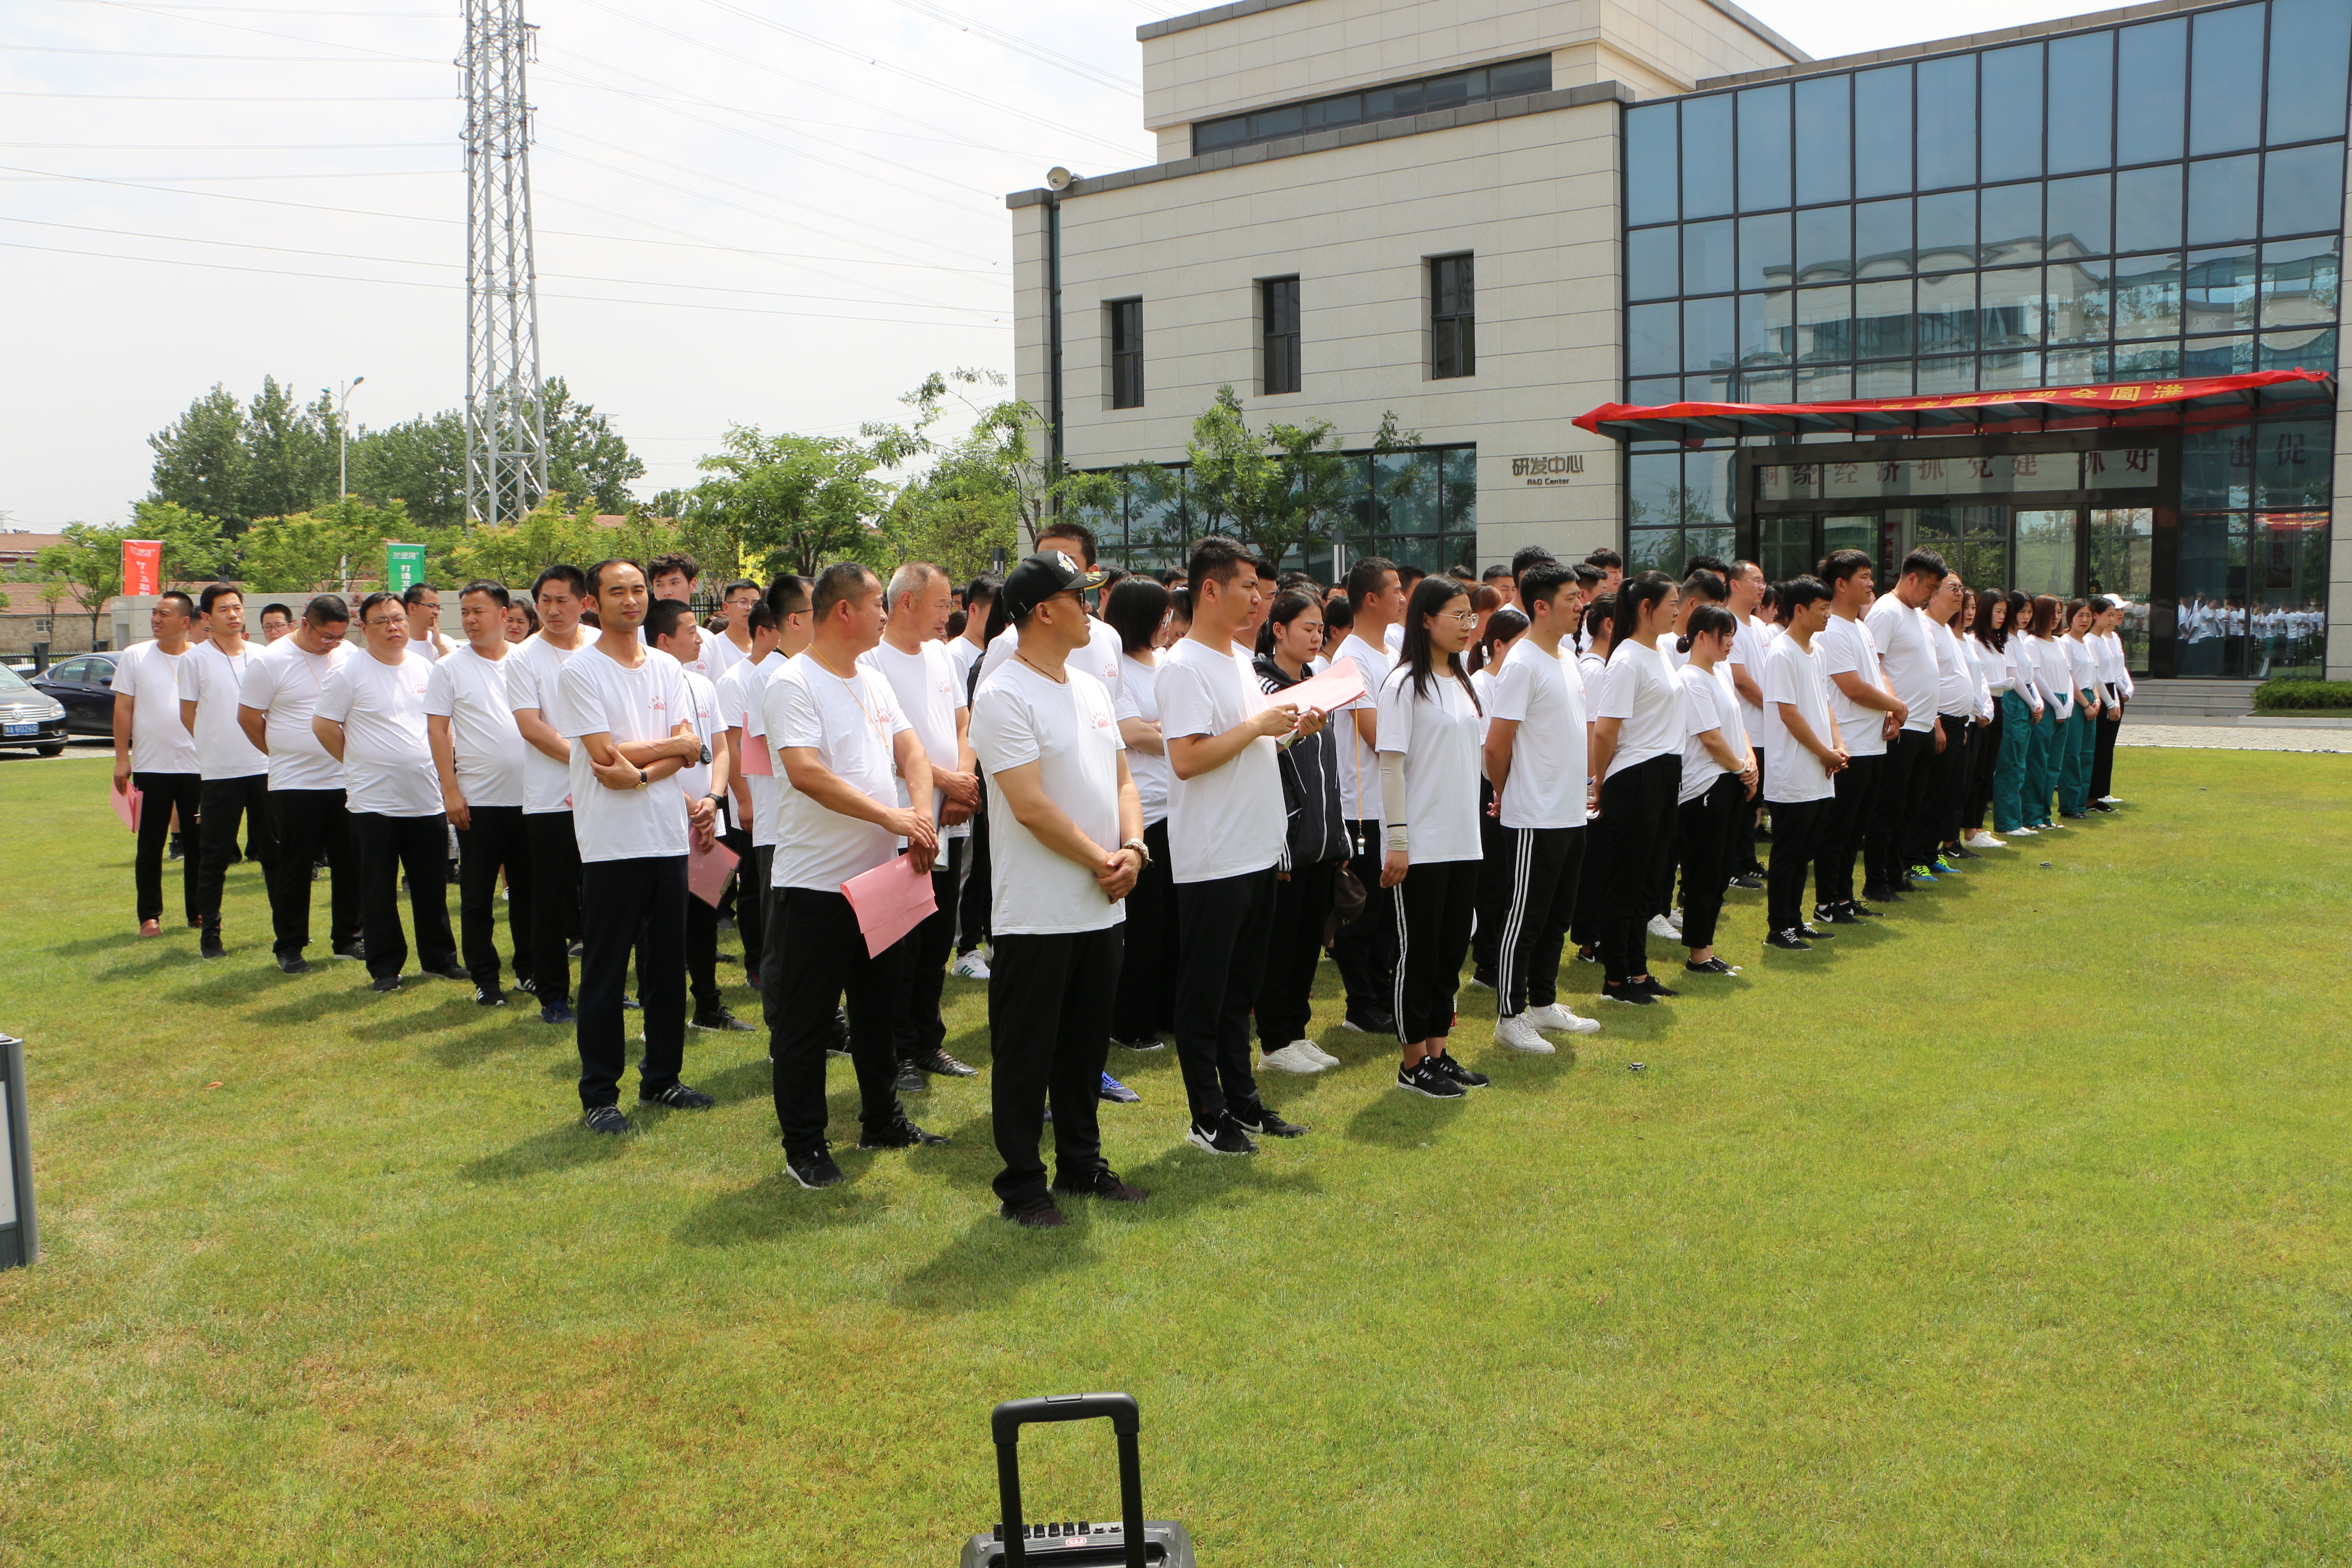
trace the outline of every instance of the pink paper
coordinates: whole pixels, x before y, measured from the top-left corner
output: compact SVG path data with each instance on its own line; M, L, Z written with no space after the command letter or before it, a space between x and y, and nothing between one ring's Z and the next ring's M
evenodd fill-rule
M133 784L120 792L110 788L110 795L116 815L131 832L137 832L143 793Z
M1365 689L1360 668L1351 658L1313 679L1266 696L1270 705L1293 704L1302 711L1310 709L1328 713L1364 695Z
M688 870L690 893L714 908L719 904L728 879L739 864L740 856L715 839L708 850L690 850Z
M748 713L742 722L743 755L740 761L740 772L747 776L773 776L771 754L763 737L756 737L751 734Z
M877 957L935 911L937 908L930 874L915 870L913 857L900 854L886 863L839 885L856 915L871 957Z

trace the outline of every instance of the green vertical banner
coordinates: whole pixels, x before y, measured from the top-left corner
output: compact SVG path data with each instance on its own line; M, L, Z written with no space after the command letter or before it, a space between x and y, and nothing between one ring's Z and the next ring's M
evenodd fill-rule
M421 544L388 542L386 581L390 591L402 592L424 580L427 546Z

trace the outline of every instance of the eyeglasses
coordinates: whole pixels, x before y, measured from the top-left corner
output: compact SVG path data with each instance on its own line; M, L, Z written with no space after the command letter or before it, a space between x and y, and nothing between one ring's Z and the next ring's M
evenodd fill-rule
M1476 623L1476 612L1473 609L1448 613L1450 617L1458 624L1465 626L1475 626Z

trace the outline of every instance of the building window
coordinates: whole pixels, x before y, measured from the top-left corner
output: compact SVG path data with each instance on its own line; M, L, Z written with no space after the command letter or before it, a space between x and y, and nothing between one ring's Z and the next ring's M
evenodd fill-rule
M1432 378L1438 379L1466 377L1475 373L1474 276L1474 257L1465 255L1432 258L1430 265L1432 315Z
M1262 391L1266 395L1297 393L1301 388L1299 316L1299 279L1295 277L1261 280L1262 359Z
M1195 124L1192 137L1194 156L1360 123L1391 120L1552 89L1551 59L1549 54L1298 102L1280 105Z
M1144 401L1141 300L1134 299L1106 303L1110 347L1110 400L1112 408L1140 407Z

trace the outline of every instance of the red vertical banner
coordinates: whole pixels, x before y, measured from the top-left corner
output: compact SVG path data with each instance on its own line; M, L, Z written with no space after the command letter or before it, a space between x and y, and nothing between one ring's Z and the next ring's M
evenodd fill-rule
M127 595L153 595L160 593L160 571L161 542L125 540L122 544L122 592Z

